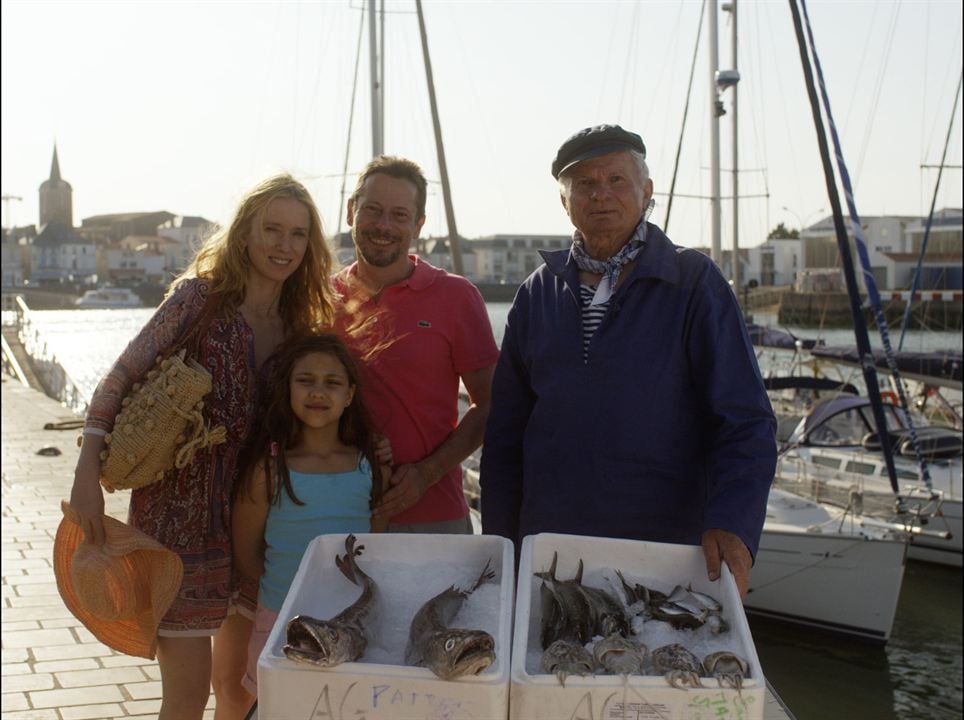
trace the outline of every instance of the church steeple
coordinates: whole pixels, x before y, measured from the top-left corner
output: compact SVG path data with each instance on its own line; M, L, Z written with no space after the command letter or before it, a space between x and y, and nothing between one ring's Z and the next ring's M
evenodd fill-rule
M61 179L56 143L54 145L52 162L50 174L50 181L60 181Z
M54 144L54 148L50 174L50 178L42 183L39 189L39 227L44 227L50 222L58 222L69 228L72 228L72 189L69 183L62 179L60 171L58 154L56 144Z

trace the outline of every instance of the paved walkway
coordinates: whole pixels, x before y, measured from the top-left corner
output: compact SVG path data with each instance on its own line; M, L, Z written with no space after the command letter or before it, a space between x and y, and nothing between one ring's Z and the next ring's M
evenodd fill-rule
M76 443L80 430L43 430L44 424L75 418L57 402L3 374L2 391L2 610L0 621L2 645L2 720L105 720L117 718L156 718L160 707L161 687L158 663L120 654L101 644L67 610L58 593L52 567L53 538L61 518L60 500L68 498L79 450ZM107 495L107 513L125 521L129 492ZM60 456L36 455L38 449L49 446L59 448ZM213 719L213 696L205 713L205 720Z

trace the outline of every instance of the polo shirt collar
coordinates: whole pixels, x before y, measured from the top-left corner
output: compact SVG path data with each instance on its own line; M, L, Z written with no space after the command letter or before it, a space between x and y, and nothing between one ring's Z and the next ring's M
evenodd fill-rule
M403 280L387 287L384 290L397 287L407 287L414 291L420 291L426 289L434 282L437 275L440 271L424 261L422 261L417 255L411 254L407 256L414 264L414 269L411 275ZM358 271L358 261L356 260L347 270L348 275L357 277Z

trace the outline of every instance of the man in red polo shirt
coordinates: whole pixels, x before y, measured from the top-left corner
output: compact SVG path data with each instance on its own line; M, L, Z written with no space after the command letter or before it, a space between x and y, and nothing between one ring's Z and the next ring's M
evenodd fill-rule
M395 463L389 489L373 512L390 519L389 532L472 532L468 507L463 495L460 463L481 445L490 403L491 384L498 352L482 297L474 285L460 276L452 275L407 252L425 221L426 181L419 166L403 158L380 156L366 166L348 203L348 217L358 261L335 276L332 282L342 301L334 327L365 361L363 397L377 429L390 440ZM471 406L459 421L458 396L460 378L468 393Z

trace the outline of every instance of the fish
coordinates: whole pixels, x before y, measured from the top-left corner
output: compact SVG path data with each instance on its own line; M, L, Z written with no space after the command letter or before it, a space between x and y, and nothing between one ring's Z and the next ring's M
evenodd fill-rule
M583 585L579 586L589 602L591 632L595 635L601 635L605 637L616 635L627 638L631 633L630 621L619 602L607 592L599 588Z
M612 634L596 642L593 647L593 656L599 666L613 674L625 675L634 674L642 674L642 670L648 651L647 647L643 644L618 634Z
M320 620L307 615L296 615L286 625L286 643L283 648L284 655L289 659L325 669L347 662L352 662L361 657L367 647L366 625L371 623L377 603L377 587L373 580L358 567L354 559L362 554L365 545L355 546L356 538L352 533L346 537L344 558L336 556L336 565L345 577L353 583L362 587L361 596L352 604L330 620Z
M616 573L622 585L626 600L626 604L631 607L635 605L645 608L644 612L648 612L651 607L659 605L668 600L668 596L665 593L649 588L638 583L630 585L621 572L617 568Z
M556 640L563 639L572 640L581 645L587 644L593 638L592 612L589 599L583 591L581 583L584 565L581 559L575 577L571 580L561 580L555 577L558 557L555 553L549 570L534 574L544 581L540 593L543 612L543 622L541 632L541 641L544 651Z
M673 687L683 689L687 686L698 688L703 687L700 678L703 668L699 659L691 652L680 644L671 644L655 649L652 654L653 664L657 672L663 673L668 683Z
M416 614L411 624L405 660L408 665L425 665L437 676L445 680L451 680L467 675L477 675L489 667L496 658L494 637L483 630L462 629L449 627L469 596L483 583L496 577L489 560L472 586L467 589L458 589L453 585L426 602Z
M555 553L549 570L533 574L543 580L540 590L542 621L540 641L544 651L541 663L544 672L555 675L563 687L567 676L592 674L595 667L593 657L585 646L593 637L591 601L581 586L584 563L580 560L576 576L571 580L561 580L556 577L558 554Z
M693 590L690 584L688 585L687 590L695 599L704 605L709 611L717 613L722 613L723 609L722 604L710 595Z
M691 611L672 602L667 601L652 610L651 615L652 619L666 622L672 625L676 629L695 629L701 627L704 623L704 619L702 615L694 615Z
M726 687L736 689L739 695L743 681L749 674L749 665L743 658L729 651L719 651L707 655L702 662L707 673L716 679L721 688Z
M715 612L711 612L707 615L705 624L710 630L711 634L718 635L729 630L729 626L721 614Z
M555 674L560 683L564 688L566 677L570 675L592 675L594 670L594 662L593 657L585 647L577 642L566 639L560 639L551 643L542 656L542 669L549 674Z
M704 616L709 608L704 602L689 590L679 585L677 585L670 594L668 600L678 606L684 609L695 616Z

